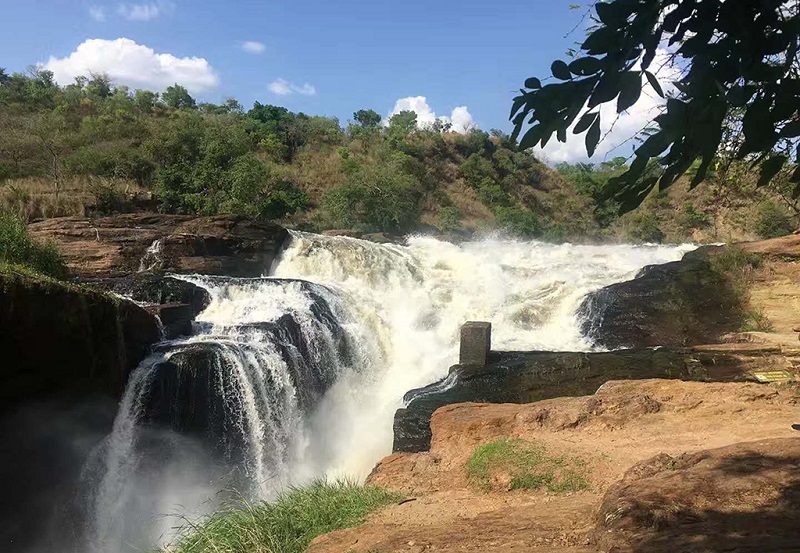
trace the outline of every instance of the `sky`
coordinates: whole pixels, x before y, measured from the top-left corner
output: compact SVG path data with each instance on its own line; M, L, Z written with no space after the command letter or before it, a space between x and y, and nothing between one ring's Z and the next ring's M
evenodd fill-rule
M422 124L446 116L460 132L470 128L513 130L508 118L513 97L528 76L548 76L550 64L582 37L587 23L580 21L585 10L569 9L572 1L552 0L405 0L401 3L380 0L173 0L0 0L0 18L5 32L0 33L0 66L12 73L38 63L53 71L59 84L69 84L76 76L91 71L109 74L116 84L159 91L178 81L201 101L219 102L233 96L247 108L257 101L311 114L338 117L344 125L358 109L373 109L385 117L404 109L415 110ZM610 151L651 118L655 100L645 100L617 124L592 161L632 153L629 143ZM550 144L541 155L551 162L585 160L582 136L563 144Z

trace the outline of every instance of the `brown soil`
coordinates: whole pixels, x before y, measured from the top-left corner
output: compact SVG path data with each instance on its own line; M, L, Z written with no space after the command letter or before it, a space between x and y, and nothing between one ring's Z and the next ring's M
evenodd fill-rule
M383 510L362 526L321 536L308 548L310 553L470 552L536 552L663 551L678 537L684 538L678 551L746 550L767 533L765 524L777 527L768 550L786 549L799 532L787 530L791 515L798 512L797 488L800 484L800 435L790 425L800 421L800 389L796 385L712 384L663 380L608 382L593 396L548 400L526 405L457 404L438 409L432 420L433 439L430 453L391 455L379 463L368 481L401 492L413 500ZM591 488L585 491L562 493L533 490L485 493L469 483L464 467L475 447L500 437L522 438L546 446L548 453L583 458Z

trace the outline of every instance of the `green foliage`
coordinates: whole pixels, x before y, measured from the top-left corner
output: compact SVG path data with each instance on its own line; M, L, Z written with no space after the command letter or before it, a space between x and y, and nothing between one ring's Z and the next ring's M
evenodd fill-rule
M42 243L34 241L30 236L24 223L16 217L0 215L0 263L24 266L37 272L58 279L63 279L67 277L68 273L66 265L56 246L51 243Z
M607 228L618 218L619 204L612 199L612 195L609 191L609 181L624 172L627 167L625 158L618 157L598 165L586 163L578 163L572 164L564 162L556 165L556 169L562 177L573 183L578 193L592 200L595 206L593 213L595 221L602 228Z
M800 134L800 123L796 119L796 107L800 98L800 59L797 55L800 31L797 21L798 2L781 0L722 2L715 0L614 0L594 3L596 23L570 64L557 60L550 68L557 81L544 85L539 78L527 78L523 92L514 99L511 114L515 127L514 138L522 135L520 148L544 145L555 135L563 143L572 124L575 134L585 134L587 152L591 157L601 138L600 105L616 101L616 112L621 113L637 103L645 86L661 97L667 96L653 71L664 65L655 61L659 50L676 52L665 64L677 73L664 112L655 118L652 131L636 150L636 158L625 173L614 180L614 198L625 212L638 206L656 186L665 191L700 158L692 184L700 184L720 153L734 152L738 159L748 158L761 163L760 185L766 184L783 169L794 154ZM656 157L664 170L658 175L647 175L648 162ZM794 167L793 181L800 184L800 168ZM800 193L799 185L793 190L796 198Z
M175 109L185 109L194 108L196 104L195 99L188 93L187 89L177 84L168 87L161 96L161 99L167 107Z
M440 230L445 232L448 231L458 230L460 227L460 219L461 217L458 209L452 206L444 207L439 210L438 219L438 226Z
M532 211L526 208L515 206L508 207L504 206L498 206L495 211L495 215L499 226L514 235L525 238L531 238L541 235L542 228L538 216Z
M709 220L706 214L696 211L696 210L691 202L687 201L684 205L684 213L685 221L684 223L687 228L692 229L702 228L708 226Z
M774 330L774 326L763 310L755 309L757 310L750 310L745 312L745 320L741 328L741 332L771 332Z
M756 233L763 238L773 238L787 235L792 233L796 227L795 221L790 217L788 213L774 202L770 201L764 201L759 207L758 214L758 218L756 222Z
M630 238L641 242L650 243L658 243L662 242L664 238L664 234L654 213L647 211L639 211L632 214L628 219L626 228L627 234Z
M365 167L350 175L346 183L329 191L323 199L324 208L334 223L342 228L350 228L370 232L386 232L401 233L409 231L418 223L420 212L418 201L418 182L399 167L397 163L390 163L383 165Z
M273 503L246 504L221 510L199 524L190 524L175 546L169 548L170 553L302 553L315 537L339 529L352 527L362 523L369 514L385 506L400 500L399 496L372 486L362 486L349 481L326 482L318 481L304 487L294 488L280 496Z
M355 122L360 126L364 128L377 128L380 124L383 117L373 110L369 109L367 110L358 110L353 116Z
M417 126L417 114L412 111L402 111L390 117L387 131L389 136L389 137L395 140L400 140L406 137L413 132L414 132Z
M500 438L494 441L476 447L466 464L467 479L485 491L492 491L493 483L497 477L507 476L510 480L509 488L513 490L522 489L546 489L552 492L570 492L586 489L590 486L586 476L585 462L579 459L565 456L550 456L543 445L520 439Z

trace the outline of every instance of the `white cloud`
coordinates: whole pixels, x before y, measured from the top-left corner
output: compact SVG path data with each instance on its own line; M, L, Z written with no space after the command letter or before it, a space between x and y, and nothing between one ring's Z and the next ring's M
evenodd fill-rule
M600 107L602 140L591 160L598 161L617 156L628 157L639 144L633 138L659 114L665 102L643 79L645 83L641 97L638 103L618 117L616 110L616 100ZM574 135L569 128L566 143L559 143L554 136L544 149L539 147L533 148L537 155L552 163L582 161L588 161L585 145L585 134ZM650 68L657 77L666 94L675 89L670 82L675 79L678 72L668 62L669 53L665 50L659 50Z
M316 90L314 86L308 83L304 83L303 85L298 85L282 78L280 78L268 84L268 87L271 92L277 95L290 95L294 93L297 93L302 95L311 96L316 94Z
M246 52L254 54L260 54L265 53L266 47L263 43L256 41L245 41L241 43L241 48Z
M115 84L136 87L162 89L177 82L194 94L215 88L218 84L218 78L209 62L203 58L195 57L180 58L167 53L157 53L152 49L126 38L119 38L115 40L89 39L80 44L74 52L63 58L52 57L42 66L53 72L55 80L61 84L71 83L77 76L85 76L92 72L97 73L104 73L110 76Z
M121 4L118 6L117 13L124 18L131 21L149 21L175 9L175 4L166 0L161 0L157 2L134 4Z
M452 124L452 130L460 133L464 133L475 127L474 121L472 116L469 112L467 106L460 106L453 109L450 116L437 116L428 104L426 97L421 96L401 98L397 100L394 107L387 117L387 121L394 115L402 111L414 111L417 115L417 124L419 128L423 128L428 127L438 120L443 122Z
M104 22L106 18L105 9L101 6L90 6L89 10L89 14L92 19L98 22Z

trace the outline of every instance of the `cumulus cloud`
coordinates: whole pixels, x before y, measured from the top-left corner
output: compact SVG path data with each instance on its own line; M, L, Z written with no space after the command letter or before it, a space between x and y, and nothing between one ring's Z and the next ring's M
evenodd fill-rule
M175 9L174 3L164 0L156 2L135 4L121 4L118 6L117 13L124 18L130 21L149 21Z
M254 54L261 54L266 50L266 46L262 43L257 41L245 41L241 43L241 48L246 52Z
M290 95L294 93L297 93L302 95L311 96L316 94L316 90L314 86L308 83L304 83L303 85L298 85L282 78L280 78L268 84L268 87L271 92L277 95Z
M89 6L89 16L94 20L98 22L104 22L106 18L105 9L101 6Z
M591 161L601 161L607 158L618 156L629 157L638 143L632 139L660 113L665 101L653 91L649 84L645 84L640 100L636 105L618 116L616 112L616 100L600 107L601 121L601 141ZM537 155L551 163L583 161L588 161L585 145L585 134L575 135L569 129L566 143L559 143L554 136L544 149L539 147L533 148ZM656 75L665 93L671 92L674 88L671 83L677 76L678 71L668 64L669 51L659 50L650 68Z
M51 57L42 67L53 72L55 80L63 85L72 82L76 76L85 76L91 73L106 73L116 84L134 87L162 89L175 83L179 83L194 94L215 88L218 84L218 78L209 62L203 58L195 57L186 57L180 58L168 53L157 53L152 49L126 38L119 38L114 40L96 39L89 39L80 44L75 51L63 58Z
M438 120L445 123L451 123L453 132L465 133L475 127L474 121L472 116L468 110L467 106L460 106L453 109L450 116L437 116L429 105L425 96L417 96L402 98L397 100L394 107L387 118L387 120L396 114L402 111L414 111L417 115L417 125L421 128L429 127Z

